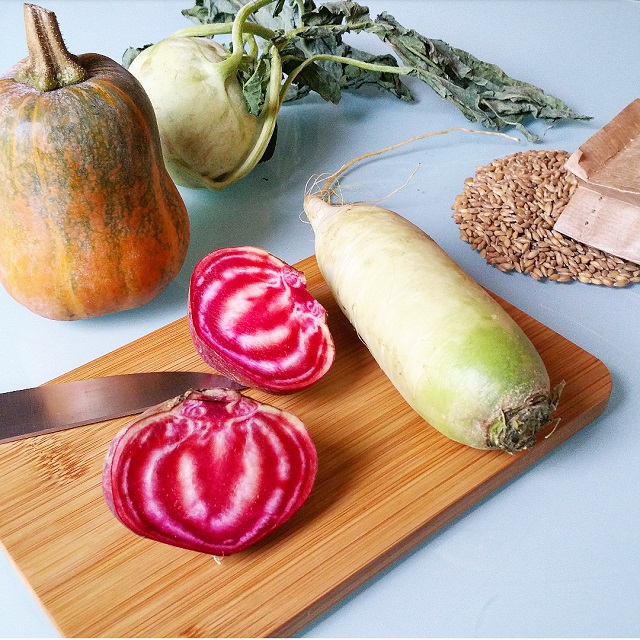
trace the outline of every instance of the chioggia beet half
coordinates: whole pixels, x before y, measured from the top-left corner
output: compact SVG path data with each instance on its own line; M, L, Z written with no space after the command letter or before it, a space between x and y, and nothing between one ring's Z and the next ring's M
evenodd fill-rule
M103 494L112 513L127 527L140 536L175 546L218 556L229 555L243 550L263 538L290 518L306 501L313 487L317 470L317 456L315 446L304 424L292 414L226 389L209 389L189 392L150 409L121 430L112 441L104 461L102 479Z
M189 294L188 319L193 343L201 358L217 371L247 386L259 388L274 393L292 392L309 387L325 375L335 360L335 347L327 322L325 309L308 291L304 274L266 251L256 247L232 247L217 250L204 257L196 266L192 275Z

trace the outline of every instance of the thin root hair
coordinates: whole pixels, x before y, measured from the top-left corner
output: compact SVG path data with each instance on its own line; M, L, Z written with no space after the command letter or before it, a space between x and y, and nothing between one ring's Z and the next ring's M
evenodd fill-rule
M298 215L298 217L301 222L305 224L311 224L309 221L307 216L304 210L301 210Z
M551 423L553 425L550 431L545 435L545 439L546 439L553 435L553 434L556 430L561 422L561 417L560 419L559 417L554 419Z
M330 175L329 173L324 173L310 176L306 183L304 191L305 195L309 195L318 189L321 182L326 181ZM311 187L309 186L311 182Z
M483 135L491 135L503 137L517 142L521 142L520 138L499 132L474 129L463 127L454 127L444 130L431 132L424 134L417 135L386 147L361 154L345 163L336 171L325 179L323 174L313 177L313 184L312 191L317 188L317 195L329 202L335 194L334 185L343 174L356 164L368 158L374 157L391 151L416 141L438 135L445 135L457 131L472 133ZM322 180L325 181L319 189L318 188ZM404 188L408 182L398 189ZM414 172L409 179L413 178Z

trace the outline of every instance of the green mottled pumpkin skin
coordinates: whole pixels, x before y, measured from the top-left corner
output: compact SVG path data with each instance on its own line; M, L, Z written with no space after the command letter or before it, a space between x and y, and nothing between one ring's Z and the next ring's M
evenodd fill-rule
M125 68L108 58L94 53L76 57L88 74L84 81L49 91L39 91L14 79L17 66L0 77L0 203L0 281L11 296L36 314L52 319L71 320L98 316L141 306L156 297L177 275L185 259L189 242L189 218L184 202L164 166L155 116L149 99L138 81Z

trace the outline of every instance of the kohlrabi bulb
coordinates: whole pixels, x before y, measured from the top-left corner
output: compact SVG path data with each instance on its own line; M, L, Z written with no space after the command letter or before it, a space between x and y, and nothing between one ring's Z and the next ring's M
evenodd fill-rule
M234 69L224 63L229 54L224 47L210 39L198 37L176 37L165 39L143 50L131 63L129 70L140 82L151 100L157 119L165 163L172 178L180 186L196 188L216 188L216 183L224 183L250 154L260 133L261 126L260 119L249 112Z

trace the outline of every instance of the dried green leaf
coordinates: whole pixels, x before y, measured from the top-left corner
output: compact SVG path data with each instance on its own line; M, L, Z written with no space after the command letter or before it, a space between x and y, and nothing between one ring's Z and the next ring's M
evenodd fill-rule
M287 32L301 25L300 18L301 5L304 12L308 3L302 3L287 1L266 6L261 8L249 17L249 21L259 24L276 32ZM182 14L199 24L231 23L237 13L247 2L246 0L195 0L195 4L192 8L182 10Z
M319 61L303 70L297 80L298 89L295 96L287 96L288 100L305 94L304 87L317 92L325 99L335 103L339 102L343 90L357 89L366 85L375 86L386 91L399 98L406 100L412 100L411 92L402 81L399 74L362 69L351 64L329 61ZM333 29L310 27L296 31L295 48L300 54L295 58L296 65L285 65L285 72L290 71L306 59L316 55L328 54L379 65L397 67L397 60L391 54L377 55L367 53L344 43L340 32L344 27ZM294 46L293 42L288 42L288 47Z
M404 28L389 13L383 13L365 30L375 34L390 45L404 64L413 68L411 73L426 83L442 97L454 103L468 119L498 130L510 126L515 126L532 141L538 138L522 125L526 118L537 118L552 123L558 120L589 119L574 112L566 103L531 84L512 78L496 65L482 61L467 52L449 45L441 40L428 39L413 30Z
M263 56L251 70L251 73L247 72L241 72L241 81L244 97L248 107L249 112L256 116L259 115L263 105L271 67L269 59Z
M141 47L129 47L124 53L122 59L122 65L127 69L136 57L145 49L152 46L150 43Z
M340 102L342 89L339 79L324 65L313 63L306 66L299 74L285 97L286 102L302 98L311 91L315 91L325 100L335 103ZM295 42L286 42L280 50L283 66L283 70L286 75L291 73L311 55L308 51L303 50Z
M350 25L361 21L370 19L368 8L356 2L348 1L344 2L328 2L317 7L310 2L307 10L303 16L303 21L304 25L311 26Z
M217 0L212 2L209 0L195 0L195 5L191 8L182 10L182 14L199 24L227 23L232 22L237 12L244 6L245 2L241 0Z

